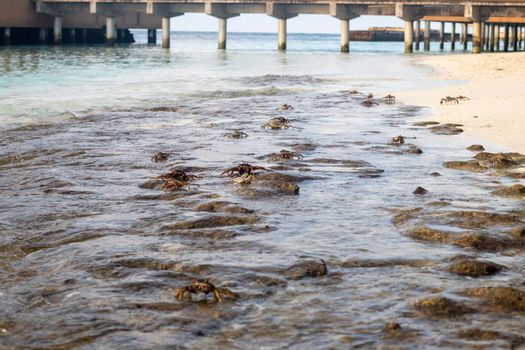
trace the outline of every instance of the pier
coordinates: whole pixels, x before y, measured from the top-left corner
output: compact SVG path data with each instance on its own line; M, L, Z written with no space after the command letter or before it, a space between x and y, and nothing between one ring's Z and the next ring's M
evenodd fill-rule
M273 2L253 0L224 0L220 2L196 0L1 0L0 5L0 42L7 46L11 43L14 28L38 28L42 42L48 41L52 30L52 42L57 45L63 43L66 35L69 41L77 42L79 37L85 38L88 30L105 30L105 41L110 45L124 40L127 28L139 28L148 29L148 43L156 43L156 29L162 29L162 48L170 48L171 19L189 13L203 13L217 18L218 26L217 48L223 50L227 48L227 19L245 14L265 14L276 19L277 37L277 50L285 51L287 46L287 20L302 14L315 14L332 16L340 21L341 38L340 51L350 52L350 34L351 20L365 15L380 16L396 16L404 21L404 52L409 53L420 49L420 41L423 40L423 50L430 51L431 27L432 22L440 24L439 47L442 51L445 46L445 23L451 23L450 50L467 50L470 39L472 53L502 51L516 51L524 48L525 26L525 0L493 0L471 1L437 0L408 0L400 2L389 0L353 0L331 1L309 0L282 0ZM460 47L455 47L458 39Z

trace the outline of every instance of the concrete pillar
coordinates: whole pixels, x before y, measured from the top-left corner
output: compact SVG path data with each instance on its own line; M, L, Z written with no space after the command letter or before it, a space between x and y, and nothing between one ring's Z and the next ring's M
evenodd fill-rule
M440 44L440 50L442 50L444 49L445 33L445 24L446 23L442 22L440 24L440 38L439 36Z
M163 17L162 20L162 48L166 49L170 48L170 18L168 17Z
M429 21L425 21L424 32L424 49L425 51L429 51L430 49L430 26L431 22Z
M286 49L286 38L287 34L286 23L286 19L283 19L279 18L278 21L278 50L283 51L287 50Z
M62 17L57 16L55 17L54 18L54 31L53 29L54 37L54 44L56 45L60 45L62 41Z
M456 32L456 28L455 23L451 23L451 32L450 36L451 46L451 50L455 50L455 44L456 38L455 34Z
M147 30L148 40L148 44L156 44L157 40L157 30L155 29L149 29Z
M509 43L509 25L507 24L505 24L504 29L504 44L503 49L506 53L508 51Z
M80 30L80 34L81 38L80 37L80 42L84 44L87 44L88 40L88 30L85 28L84 28Z
M344 53L348 53L349 51L349 44L350 28L349 23L350 21L346 19L342 19L340 20L341 24L341 46L340 51Z
M11 28L9 27L5 27L4 30L3 39L4 45L8 46L9 45L11 44Z
M421 28L421 24L419 20L415 22L415 50L417 50L417 52L420 48L420 40Z
M218 21L218 49L220 50L224 50L226 49L227 31L227 19L225 18L219 18Z
M39 33L39 39L41 43L41 44L45 45L47 42L47 28L40 28Z
M77 43L76 42L76 30L75 28L71 28L70 31L70 42L73 44Z
M499 51L500 49L500 27L499 25L495 25L495 51Z
M495 46L496 36L495 29L496 25L494 24L490 24L490 52L494 52L495 50Z
M513 24L513 49L514 51L518 51L518 26L517 24Z
M116 22L115 17L107 17L106 20L106 40L108 45L114 45L116 41Z
M465 51L468 49L468 25L469 24L465 23L461 26L463 26L464 35L463 48Z
M407 53L412 53L413 51L413 21L410 21L406 20L405 22L404 43L404 52Z
M481 51L481 38L482 40L481 33L482 24L480 21L476 21L473 23L472 44L472 53L475 54L479 54Z

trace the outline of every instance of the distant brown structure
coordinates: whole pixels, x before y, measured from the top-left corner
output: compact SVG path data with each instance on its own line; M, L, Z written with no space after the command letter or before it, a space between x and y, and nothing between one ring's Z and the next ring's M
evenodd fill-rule
M105 35L105 40L110 44L131 39L127 28L149 28L148 42L156 43L156 28L162 28L162 46L168 48L170 44L170 18L190 13L204 13L218 18L218 49L226 49L227 19L246 13L261 13L277 18L279 50L286 50L286 20L301 14L323 14L333 16L341 21L341 52L348 52L351 35L356 40L398 40L399 30L378 30L350 32L350 20L363 15L376 15L397 16L405 21L403 36L406 54L418 49L422 35L425 50L430 50L430 41L436 34L430 30L430 22L440 22L440 28L437 38L443 50L445 40L445 22L452 23L449 38L451 50L457 43L456 26L460 25L459 42L467 50L469 38L472 38L472 52L497 51L503 41L503 51L516 51L523 47L525 16L525 0L402 0L397 2L393 0L278 0L274 2L262 0L223 0L219 2L208 0L0 0L0 43L9 44L35 34L43 42L51 41L57 44L67 40L78 42L80 36L86 42L91 30L93 35ZM21 33L17 40L16 32ZM472 29L469 36L469 25Z

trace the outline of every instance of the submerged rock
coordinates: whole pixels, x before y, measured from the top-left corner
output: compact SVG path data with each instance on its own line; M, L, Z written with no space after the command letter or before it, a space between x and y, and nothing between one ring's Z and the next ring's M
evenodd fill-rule
M473 172L482 172L487 171L485 167L481 166L479 162L475 160L472 160L468 161L452 161L444 162L443 165L444 167L452 169L463 170Z
M478 298L482 300L484 306L496 311L511 312L525 312L525 292L511 287L482 287L480 288L473 288L464 290L461 294L466 296Z
M309 277L316 277L323 276L327 274L327 268L326 263L322 260L306 260L293 265L286 269L284 273L286 277L293 280L297 280Z
M482 145L475 144L470 146L467 149L467 150L479 152L482 151L486 150L485 149Z
M473 309L459 302L444 297L438 296L434 296L420 299L413 304L414 308L421 313L429 317L446 318L457 318L462 316L466 314L474 312Z
M524 186L520 184L516 184L514 185L501 187L491 192L493 194L498 196L509 197L516 197L525 198L525 186Z
M233 213L250 214L254 212L253 210L233 205L232 203L225 201L213 201L198 205L193 208L193 211L214 212L224 212Z
M167 226L164 228L171 229L197 229L208 228L221 227L241 225L249 225L254 224L258 221L257 217L253 216L211 216L205 218L187 221L182 221L172 225Z
M474 157L478 162L482 166L486 168L504 169L514 167L520 164L513 158L512 154L508 153L498 153L480 152Z
M423 127L439 125L441 123L434 121L424 121L422 122L416 122L411 125L416 126L418 126Z
M486 261L482 261L467 259L453 262L448 268L448 271L457 275L475 277L486 276L495 274L501 271L503 267L498 264Z
M458 337L471 340L485 341L496 340L502 340L507 342L510 344L510 348L513 349L521 344L525 343L525 338L519 335L508 333L504 333L485 329L475 328L460 330L457 334Z
M413 192L413 194L419 195L423 195L427 193L428 193L428 191L422 187L418 186Z
M461 124L448 123L446 124L442 124L429 127L430 131L436 134L447 135L455 135L459 134L463 132L463 129L462 129L458 127L464 126Z

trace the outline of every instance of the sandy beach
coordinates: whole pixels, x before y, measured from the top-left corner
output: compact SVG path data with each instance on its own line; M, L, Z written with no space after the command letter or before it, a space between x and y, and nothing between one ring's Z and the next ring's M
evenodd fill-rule
M463 55L430 56L414 57L415 63L431 68L427 79L436 80L453 81L458 83L447 87L429 90L398 93L398 98L404 102L416 105L427 106L432 109L432 116L427 119L445 123L459 123L464 125L464 129L467 135L500 144L512 151L525 153L525 89L525 52L516 53L501 53L474 55L467 54ZM441 97L465 95L471 99L457 104L440 104Z

